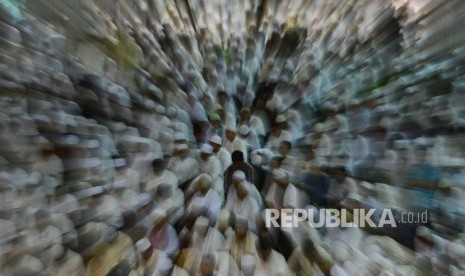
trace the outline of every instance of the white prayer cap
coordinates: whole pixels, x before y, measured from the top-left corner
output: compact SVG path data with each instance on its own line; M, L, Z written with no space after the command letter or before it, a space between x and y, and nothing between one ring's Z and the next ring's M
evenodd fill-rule
M324 125L321 123L317 123L314 127L314 129L313 127L314 132L320 133L324 131Z
M451 186L450 182L446 179L441 179L438 184L438 188L447 188L451 187Z
M239 134L243 136L245 136L249 134L250 132L250 128L246 125L241 125L238 131Z
M202 144L201 148L200 149L201 152L207 154L211 155L212 153L213 155L213 147L211 145L207 144Z
M171 269L173 265L171 259L167 258L161 258L163 259L159 261L158 266L157 268L161 275L168 275L168 274Z
M230 213L228 210L224 209L222 209L219 214L217 220L217 227L220 228L225 228L228 224L229 226L230 220Z
M185 134L181 132L178 132L174 134L174 140L177 141L183 140L187 140L187 139Z
M176 115L177 113L177 109L174 107L172 106L168 108L167 111L167 115L170 117L172 117Z
M114 161L114 165L117 169L118 168L122 167L126 165L126 160L123 158L119 158L112 160Z
M252 165L257 166L259 166L263 164L263 159L257 152L253 152L250 157Z
M194 227L195 232L205 233L206 231L207 229L208 231L209 222L208 218L201 216L197 218L195 222Z
M59 258L64 255L65 251L66 250L64 246L60 244L55 244L57 245L53 245L50 249L50 254L53 259L55 259Z
M349 252L345 246L340 245L335 248L334 249L334 259L340 263L342 264L343 263L349 258Z
M254 275L255 270L256 268L256 264L254 256L250 255L243 255L241 259L241 270L244 274L244 276Z
M288 180L288 176L286 170L285 170L281 168L274 168L272 172L272 176L273 180L280 182L287 182Z
M187 144L179 144L175 146L175 150L178 151L188 150L189 148Z
M148 238L144 237L136 242L136 248L137 248L139 252L143 252L149 249L151 245L150 240L149 242Z
M278 115L275 120L276 123L281 123L286 121L286 117L285 116L281 114L282 115Z
M166 112L166 111L165 107L161 105L157 105L155 108L155 111L160 114L165 114Z
M245 173L241 170L236 170L233 174L233 180L238 181L244 181L246 178Z
M166 212L163 210L158 208L154 210L150 215L151 220L155 223L160 221L164 219L166 216Z
M198 182L200 182L210 185L212 181L212 177L208 174L204 173L200 175L199 174Z
M215 135L211 137L209 141L212 143L219 145L222 145L222 140L220 136L216 135Z
M418 236L427 239L431 239L431 233L429 229L427 227L423 226L418 226L416 229L416 236Z
M138 204L138 208L141 208L145 206L150 203L152 199L150 195L151 194L146 193L142 193L137 195Z

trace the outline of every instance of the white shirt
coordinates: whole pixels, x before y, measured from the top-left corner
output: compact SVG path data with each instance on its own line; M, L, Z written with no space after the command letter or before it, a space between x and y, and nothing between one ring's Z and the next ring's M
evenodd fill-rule
M206 173L212 175L222 176L223 174L223 169L222 165L220 161L216 156L212 155L206 161L201 159L200 162L200 173Z
M193 178L197 175L199 170L197 161L193 158L189 156L185 158L184 159L178 156L174 156L176 157L171 158L168 165L168 169L174 173L178 178L180 183L182 183L188 180Z
M145 188L145 192L150 193L151 193L157 189L160 184L168 184L172 188L172 192L174 192L178 187L178 179L175 174L168 170L164 170L159 176L152 174L152 177L149 179Z
M281 130L281 132L279 136L273 133L269 136L265 146L265 148L269 149L274 152L277 153L279 148L280 143L283 141L293 141L291 133L285 130Z
M120 210L118 201L114 197L110 195L104 195L98 205L94 208L92 210L98 220L107 224L108 225L118 228L123 225L123 218L121 214L121 210Z
M221 147L215 155L220 161L222 165L223 174L226 170L232 163L231 157L231 153L228 151L223 147Z

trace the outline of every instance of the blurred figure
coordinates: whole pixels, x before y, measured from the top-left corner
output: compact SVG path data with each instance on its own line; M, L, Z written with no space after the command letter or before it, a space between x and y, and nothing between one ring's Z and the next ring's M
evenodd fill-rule
M85 268L81 256L74 252L66 248L61 245L56 245L51 248L51 254L52 260L49 264L45 269L45 275L67 275L74 276L83 275L85 272Z
M166 214L158 212L152 215L153 221L153 226L149 233L148 237L153 247L165 253L170 258L179 248L179 243L176 231L167 221Z
M250 255L257 256L257 250L256 245L257 237L253 233L249 231L248 223L247 220L238 218L235 223L235 232L226 242L225 248L228 250L238 266L240 265L241 258L245 255Z
M197 175L199 171L199 167L197 162L194 158L189 155L189 147L185 144L180 144L175 147L175 155L169 161L167 168L176 175L179 180L179 187L185 187L187 183L193 179Z
M291 274L291 273L285 259L282 255L271 248L270 242L266 240L261 239L257 241L257 249L258 255L256 259L256 270L266 275L287 275Z
M161 159L155 159L152 163L152 170L153 172L147 182L144 192L149 193L153 193L158 187L162 183L169 184L173 192L178 188L178 179L176 175L172 172L167 169L166 168L165 160Z
M238 170L243 171L246 177L246 180L250 182L250 183L254 183L255 178L254 171L253 167L248 163L245 161L243 152L237 151L236 151L232 153L232 163L227 169L224 174L224 189L226 192L229 191L229 188L232 183L233 177L234 172Z
M423 146L417 146L415 149L415 163L409 167L406 178L407 178L407 184L410 190L411 200L411 208L421 211L430 209L434 195L434 191L440 178L440 175L437 169L427 161L427 148Z
M222 171L223 175L224 173L229 166L230 166L232 162L231 157L231 153L226 150L222 145L222 140L220 136L216 135L215 135L210 138L209 142L210 144L213 148L214 155L219 159L222 165Z

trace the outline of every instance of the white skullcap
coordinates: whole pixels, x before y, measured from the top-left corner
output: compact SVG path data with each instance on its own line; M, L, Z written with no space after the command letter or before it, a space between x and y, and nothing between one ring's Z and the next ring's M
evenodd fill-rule
M430 231L427 227L423 226L418 226L416 230L416 236L417 236L430 240L432 240L431 232Z
M250 128L246 125L241 125L238 131L239 134L243 136L245 136L249 134L250 132Z
M142 193L137 195L138 204L138 208L140 208L148 204L149 204L152 199L150 195L151 194L146 193Z
M144 237L136 242L136 247L139 252L143 252L149 249L151 245L150 240L149 242L148 238Z
M63 256L64 253L66 249L60 244L56 244L50 248L50 254L53 259L56 259L62 256Z
M236 170L233 174L233 180L238 181L243 181L247 178L246 177L244 172L240 170Z
M212 143L219 145L222 145L222 140L220 136L216 135L215 135L211 137L209 141Z
M263 164L263 159L259 154L255 152L256 153L252 153L250 157L252 165L257 166L259 166Z
M284 169L278 168L274 168L272 172L272 176L273 180L280 182L286 182L288 181L288 177L287 173Z
M163 259L159 261L158 266L158 270L161 274L162 275L167 275L171 269L173 265L171 259L167 258L161 258Z
M207 144L202 144L201 148L200 149L201 152L207 154L211 155L212 153L213 155L213 147L211 145Z
M317 123L314 127L314 129L313 127L314 132L320 133L324 131L324 125L321 123Z
M209 223L209 222L208 218L201 216L197 218L194 225L194 230L197 232L204 232L208 229Z
M219 214L217 220L217 227L222 227L228 225L230 221L230 212L228 210L224 209L222 209Z
M174 134L174 140L176 141L185 140L187 139L185 134L181 132L178 132Z
M175 150L178 151L186 150L189 149L188 145L186 144L179 144L175 146Z
M281 123L286 121L286 117L283 115L278 115L276 118L275 122L277 123Z
M150 215L150 217L153 222L157 222L165 218L166 216L166 212L164 210L156 208Z
M255 269L256 269L256 265L255 258L251 255L243 255L241 259L241 270L244 274L246 276L250 275L254 275Z
M236 130L235 126L234 126L231 124L227 124L225 128L227 130L231 131L236 132Z
M167 115L171 117L175 116L177 112L177 109L174 107L169 107L167 110Z
M157 105L155 108L155 111L160 114L164 114L166 113L166 109L165 107L161 105Z

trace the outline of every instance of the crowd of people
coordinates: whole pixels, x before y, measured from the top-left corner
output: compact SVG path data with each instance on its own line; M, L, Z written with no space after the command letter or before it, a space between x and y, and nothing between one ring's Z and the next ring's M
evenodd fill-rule
M424 37L435 32L410 25L423 8L432 22L445 11L433 0L421 5L413 1L370 1L363 10L363 1L250 1L81 1L1 1L0 6L0 69L0 275L132 275L247 275L463 275L465 271L465 202L465 164L463 112L463 80L449 71L454 65L436 57L439 67L418 68L424 77L437 82L432 88L398 76L405 64L396 59L400 49L410 50L428 45ZM397 227L325 227L305 221L290 229L267 224L265 210L302 209L315 211L333 209L375 209L375 223L384 209L393 210ZM463 2L450 1L448 10L464 11ZM459 61L463 54L456 50L446 61ZM403 214L414 214L416 219L404 221ZM412 40L412 32L425 36ZM454 41L440 47L454 47ZM450 75L437 74L440 69Z

